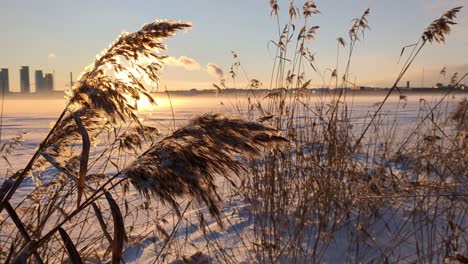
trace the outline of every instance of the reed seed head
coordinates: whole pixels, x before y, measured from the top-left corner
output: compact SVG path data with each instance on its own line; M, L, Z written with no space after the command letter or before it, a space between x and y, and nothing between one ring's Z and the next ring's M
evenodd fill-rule
M166 56L160 55L159 52L166 49L162 42L166 38L174 36L177 31L190 28L192 24L168 20L160 20L143 26L139 31L131 33L122 33L113 44L99 55L94 63L87 68L82 74L76 85L69 94L69 101L84 107L104 112L111 122L124 121L130 118L137 122L140 122L134 113L137 109L137 102L142 96L147 98L152 103L156 103L146 87L154 87L158 85L160 72L163 66L163 61Z
M218 174L233 183L230 174L239 175L244 167L239 157L247 158L261 154L261 148L276 143L286 141L286 139L275 135L275 131L259 123L246 121L239 119L226 117L216 114L207 114L194 119L187 125L177 130L171 135L161 140L124 170L123 174L130 178L131 182L142 195L148 198L155 197L173 206L179 213L179 206L176 201L177 197L188 196L193 197L199 202L207 205L210 213L219 219L220 212L219 203L220 199L215 182L215 178Z
M454 22L455 19L462 8L460 5L460 7L456 7L444 13L440 18L433 21L426 29L421 38L425 41L441 43L445 43L445 38L451 31L451 26L452 26L458 23Z

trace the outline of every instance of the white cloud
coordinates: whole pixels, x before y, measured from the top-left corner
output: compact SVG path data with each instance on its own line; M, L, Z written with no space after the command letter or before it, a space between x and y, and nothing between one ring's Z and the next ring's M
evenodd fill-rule
M224 80L224 73L222 69L217 65L213 63L209 63L206 65L206 69L208 73L214 77L215 77L220 80Z
M179 58L173 57L170 56L163 61L168 65L180 67L186 68L184 69L189 70L198 70L201 68L199 63L194 59L186 56L180 56Z
M164 59L164 63L169 66L183 67L184 69L192 71L195 70L200 70L205 71L210 75L218 80L224 80L225 76L223 71L217 64L211 63L206 64L206 68L202 68L202 66L194 59L186 56L174 57L170 56Z
M56 56L54 53L49 53L48 56L49 59L53 59L57 57Z

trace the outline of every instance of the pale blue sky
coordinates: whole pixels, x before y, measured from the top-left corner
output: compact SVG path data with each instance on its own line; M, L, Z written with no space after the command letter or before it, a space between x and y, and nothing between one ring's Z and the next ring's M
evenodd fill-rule
M111 1L25 0L0 0L0 19L0 67L9 67L11 88L18 91L20 66L29 64L31 81L33 81L33 70L40 69L49 72L55 71L56 89L65 89L71 70L76 78L83 68L92 62L97 54L118 36L123 31L137 31L143 23L159 19L173 19L193 22L193 29L166 42L169 49L167 54L175 57L186 56L195 59L201 65L200 69L188 70L181 67L168 66L163 74L162 83L170 89L210 88L215 79L204 70L207 63L216 63L227 73L231 60L230 50L238 52L241 62L251 77L259 79L267 84L273 59L267 48L268 41L277 38L276 21L270 17L268 0L239 0L235 1L217 0L173 0L169 1L149 0L128 1L118 0ZM360 85L389 86L400 66L396 64L402 46L413 43L430 22L452 7L463 5L468 6L467 0L317 0L318 9L323 13L313 18L320 28L317 38L309 47L316 54L320 68L335 68L336 38L340 36L346 37L352 18L360 16L367 7L371 8L369 19L371 31L366 33L366 38L357 48L351 71ZM407 79L420 84L422 68L426 71L426 84L431 85L437 78L436 74L443 66L447 66L448 75L456 71L468 70L468 7L460 12L459 25L455 27L445 46L436 44L424 50ZM281 19L285 20L289 2L280 0ZM303 1L296 1L297 5L302 6Z

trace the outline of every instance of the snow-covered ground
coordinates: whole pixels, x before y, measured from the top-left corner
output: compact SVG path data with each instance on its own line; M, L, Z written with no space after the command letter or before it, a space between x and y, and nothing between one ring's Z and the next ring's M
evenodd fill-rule
M217 263L231 262L236 263L244 261L248 264L256 259L252 250L255 245L247 242L253 236L254 224L249 203L242 195L231 188L220 178L218 182L224 201L228 201L223 205L222 214L225 228L218 226L215 220L208 216L205 208L199 208L195 205L189 206L180 222L168 209L159 211L157 219L164 219L161 225L173 242L169 248L163 248L164 242L163 236L155 226L148 226L148 221L152 220L152 215L143 215L134 222L136 229L140 226L146 227L131 232L124 251L125 263L183 263L180 256L191 256L198 261L192 263L203 263L212 255L211 260ZM23 168L41 141L45 136L65 105L65 99L17 99L7 99L4 103L4 110L2 132L2 143L18 135L22 135L22 142L9 158L10 164L0 158L0 166L2 170L1 183L5 175ZM209 97L173 97L170 101L165 98L158 98L159 107L153 108L143 107L142 114L145 124L158 127L163 134L168 132L173 128L183 124L190 118L203 113L214 112L237 114L234 106L236 98L213 95ZM392 96L386 104L382 112L383 121L390 129L394 120L398 120L399 131L404 135L410 132L416 124L421 109L429 109L441 98L442 94L410 94L404 100L397 96ZM378 107L377 103L383 99L383 94L355 96L346 99L352 112L351 121L358 131L369 121L370 115ZM351 246L343 244L336 243L325 252L329 256L322 261L330 263L349 259L345 256L333 252L339 252L338 246ZM26 180L14 197L13 204L17 203L34 188L33 180ZM382 226L378 234L371 234L378 239L373 239L370 243L381 244L386 242L385 234L386 226ZM463 95L458 95L454 98L448 98L448 103L443 103L441 107L450 110ZM389 221L404 221L403 218L392 220L392 212L389 212ZM128 195L135 200L139 199L138 194L132 193ZM200 221L199 215L200 210L206 217ZM154 204L154 210L147 211L154 213L160 208ZM339 239L340 233L334 239ZM180 228L174 229L178 224ZM221 248L224 252L219 254ZM203 253L196 255L197 251ZM283 258L283 262L289 261Z

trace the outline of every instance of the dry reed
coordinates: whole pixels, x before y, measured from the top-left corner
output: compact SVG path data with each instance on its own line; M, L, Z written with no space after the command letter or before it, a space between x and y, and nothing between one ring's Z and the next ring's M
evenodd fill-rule
M444 42L461 8L453 8L428 26L403 66L392 90L364 120L361 130L352 121L352 112L344 96L324 95L316 103L307 87L313 80L304 78L309 70L328 87L334 77L339 89L339 48L348 45L349 51L341 88L347 88L353 50L368 28L369 9L352 22L348 43L342 38L337 38L337 62L328 82L306 44L316 38L318 26L312 25L310 17L320 13L314 1L306 1L300 13L292 0L288 10L289 21L282 28L279 23L280 9L277 1L270 1L271 15L278 19L278 37L269 93L262 96L255 92L261 85L257 79L249 79L249 89L255 100L249 101L246 117L258 120L266 125L220 115L202 115L160 140L158 129L142 125L134 111L138 108L135 101L142 97L152 98L144 87L158 82L164 56L155 52L164 48L160 41L171 36L178 30L188 28L191 24L169 21L156 22L143 27L139 32L123 34L83 75L70 95L71 104L39 149L40 158L33 158L32 175L41 174L46 163L52 163L51 180L39 186L14 209L8 202L27 170L13 174L0 188L0 199L10 213L10 218L1 220L0 259L5 262L24 260L33 254L36 262L119 262L129 244L139 243L152 232L165 238L155 260L164 262L168 252L181 255L192 241L174 241L175 235L183 222L203 230L209 257L201 252L181 259L186 262L205 261L236 263L239 259L260 263L317 263L334 261L387 263L397 262L438 263L452 261L465 262L468 255L466 190L467 152L467 104L465 98L451 114L439 106L449 98L444 97L432 107L421 101L417 125L406 138L400 139L398 117L410 98L400 93L397 108L382 114L384 104L426 42ZM228 252L215 237L202 213L193 225L184 215L190 204L181 211L182 198L194 199L219 221L234 226L221 210L223 202L232 203L221 195L214 179L221 176L235 185L235 175L240 176L240 188L232 188L249 203L249 223L253 223L253 236L239 234L243 256ZM151 203L152 197L172 206L179 216L170 233L164 226L170 216L160 214L159 203ZM88 162L84 148L99 138L105 140L106 150ZM128 182L147 199L126 197ZM237 54L233 53L234 60L230 75L235 80L239 66L243 70ZM295 24L301 15L306 21L294 39ZM451 81L455 89L465 76L454 75ZM285 136L290 141L265 152L263 147L286 141ZM108 164L119 173L110 177L105 174ZM77 192L83 193L83 202L76 206ZM85 229L91 220L100 231ZM120 120L130 124L130 128L120 130ZM127 165L127 154L136 159ZM240 102L236 102L237 108L241 114ZM109 65L114 71L104 71Z

